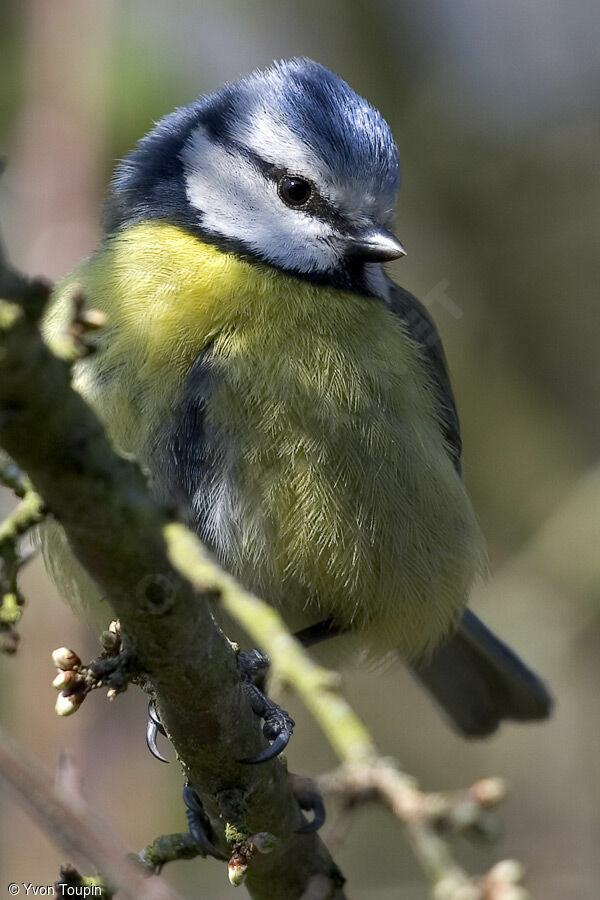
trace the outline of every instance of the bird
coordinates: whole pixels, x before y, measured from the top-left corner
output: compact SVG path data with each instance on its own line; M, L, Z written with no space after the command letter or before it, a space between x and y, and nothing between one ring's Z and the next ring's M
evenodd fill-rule
M141 460L154 495L171 503L229 573L277 609L305 646L377 662L397 651L455 728L467 738L489 736L503 720L541 720L549 715L553 700L544 682L467 607L470 592L486 568L485 543L462 476L460 425L442 343L427 307L387 275L385 264L406 254L393 230L400 178L398 148L383 116L336 74L308 58L294 58L260 69L163 117L116 168L103 209L101 242L97 250L58 285L44 327L50 337L68 322L73 289L82 290L90 305L105 312L108 324L93 338L96 351L74 365L74 384L97 412L116 448ZM67 565L65 539L56 526L43 539L47 566L74 606L89 617L94 590L74 559Z

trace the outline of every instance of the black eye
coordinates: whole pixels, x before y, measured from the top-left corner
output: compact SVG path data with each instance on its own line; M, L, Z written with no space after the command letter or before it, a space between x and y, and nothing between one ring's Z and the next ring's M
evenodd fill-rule
M312 186L310 182L300 176L290 175L283 175L278 182L278 193L285 204L291 207L300 207L307 203L311 196L312 192Z

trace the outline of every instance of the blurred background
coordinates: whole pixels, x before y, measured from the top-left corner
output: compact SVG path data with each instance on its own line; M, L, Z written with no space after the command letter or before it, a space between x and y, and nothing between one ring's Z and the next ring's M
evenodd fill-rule
M0 185L0 221L13 261L30 273L58 278L97 244L99 207L113 166L163 113L276 58L307 54L333 69L384 113L398 141L403 172L397 231L409 254L393 271L394 277L428 304L445 341L463 425L466 478L490 546L490 581L474 596L474 608L548 679L557 698L556 714L548 725L508 726L486 743L466 743L454 735L398 663L382 673L346 673L345 692L372 730L381 752L394 757L428 789L459 788L488 773L508 778L512 791L502 810L505 836L493 847L458 844L457 855L474 871L484 871L494 859L516 856L527 864L529 889L543 900L592 900L600 882L599 840L600 474L598 247L600 221L599 14L596 0L505 0L500 4L463 0L319 0L120 0L4 0L0 6L0 153L9 161ZM0 658L1 722L53 771L62 747L75 752L90 801L114 822L131 847L141 848L157 834L184 829L178 768L158 765L144 749L145 698L134 688L109 705L98 691L75 717L61 721L53 713L51 649L66 644L88 659L97 653L98 643L61 603L37 562L22 578L27 601L18 656ZM347 877L349 898L423 900L428 888L393 822L382 808L358 810L333 852ZM64 855L34 823L0 796L0 882L53 883ZM313 775L334 766L333 755L296 697L286 697L298 725L288 753L291 770ZM165 875L189 897L226 898L231 894L222 865L200 860L167 867ZM0 515L11 507L11 496L0 492Z

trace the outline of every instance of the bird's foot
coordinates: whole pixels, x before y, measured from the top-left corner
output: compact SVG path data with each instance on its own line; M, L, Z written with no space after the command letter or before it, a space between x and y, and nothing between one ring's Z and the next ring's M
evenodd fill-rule
M293 732L294 722L288 712L269 699L265 694L257 682L262 682L270 664L268 657L257 649L249 651L241 651L238 658L240 667L242 683L249 697L253 711L264 720L263 733L268 740L272 741L271 745L253 758L240 760L242 763L253 764L267 761L279 755L286 747Z
M182 796L186 809L186 816L190 835L200 850L203 857L210 856L220 860L228 859L212 844L212 829L202 804L196 792L187 782L183 789Z
M239 761L248 764L254 764L267 761L279 755L286 747L293 732L294 722L289 713L267 697L257 682L262 682L269 667L268 657L258 650L242 651L239 656L242 683L247 694L254 712L264 720L263 733L268 740L272 741L271 745L253 758ZM153 756L163 762L167 762L158 749L157 744L158 733L165 735L165 731L158 715L154 701L151 700L148 707L148 722L146 730L146 743Z

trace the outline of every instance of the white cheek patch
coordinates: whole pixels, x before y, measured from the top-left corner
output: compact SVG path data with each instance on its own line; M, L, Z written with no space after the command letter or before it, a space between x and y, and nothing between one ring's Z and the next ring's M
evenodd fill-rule
M384 225L390 225L394 219L395 194L381 195L381 185L375 181L371 172L364 170L356 173L355 183L343 182L319 159L318 153L299 140L297 135L282 119L275 117L273 111L257 108L247 120L236 121L231 127L232 137L241 144L268 161L285 167L290 173L303 175L318 184L323 195L338 209L345 210L349 217L359 222L361 218L372 219Z
M212 140L200 125L193 133L185 146L182 154L187 197L191 205L198 210L199 224L209 232L240 242L270 264L307 273L334 269L339 261L339 254L334 245L335 233L329 225L301 211L290 209L279 198L275 183L269 180L242 155Z

